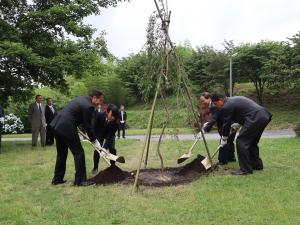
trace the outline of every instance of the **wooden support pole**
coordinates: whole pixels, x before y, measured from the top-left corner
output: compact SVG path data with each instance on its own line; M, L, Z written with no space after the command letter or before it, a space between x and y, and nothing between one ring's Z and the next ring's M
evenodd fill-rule
M138 161L137 171L135 175L135 179L132 192L134 193L135 192L139 189L137 189L138 183L138 179L142 162L146 147L147 147L147 150L149 150L149 146L148 144L151 138L151 132L153 121L154 112L156 104L157 98L160 88L161 80L161 76L159 76L159 79L157 84L155 96L153 101L152 106L150 117L148 122L147 131L147 136L144 143L139 162Z

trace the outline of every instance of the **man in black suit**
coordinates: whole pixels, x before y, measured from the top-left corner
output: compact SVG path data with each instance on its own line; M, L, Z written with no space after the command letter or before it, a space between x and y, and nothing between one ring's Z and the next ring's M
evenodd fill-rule
M115 105L109 104L106 111L98 110L97 109L96 114L94 126L96 136L101 145L103 145L104 148L108 149L110 153L116 155L115 142L115 134L118 129L118 123L119 111L117 107ZM93 156L94 163L94 167L92 171L93 174L96 174L98 170L99 161L100 157L98 152L94 150L94 158ZM111 165L115 165L115 162L111 160Z
M122 137L125 138L125 130L126 126L127 114L125 111L125 109L124 105L121 105L120 107L119 118L120 120L118 130L118 138L120 138L120 132L122 129Z
M219 134L222 136L221 131L223 123L223 118L220 110L218 110L216 106L211 102L211 95L209 92L205 92L201 95L200 100L201 108L206 107L209 109L210 115L207 119L203 125L203 128L204 132L209 132L216 123L217 125ZM231 132L228 138L227 144L219 149L219 153L218 158L220 166L221 165L225 165L229 162L234 162L236 161L234 151L235 153L235 147L234 143L236 132L238 128L237 124L234 125L232 124Z
M57 114L56 111L55 107L54 107L52 98L48 97L47 100L47 105L45 107L45 117L47 125L46 128L46 145L52 145L54 142L54 134L51 126L50 125L50 124L56 115Z
M2 131L2 127L4 123L4 116L5 116L3 107L0 105L0 155L1 153L1 145Z
M94 148L100 148L100 143L96 138L92 124L92 118L94 114L95 108L103 102L104 96L102 92L95 90L89 96L83 97L77 97L61 110L53 120L50 125L53 128L56 141L57 155L54 176L52 182L53 185L61 184L67 182L62 178L64 178L66 167L66 163L68 152L68 148L70 148L74 158L76 172L75 177L74 185L81 186L87 186L93 184L92 182L87 182L84 150L81 144L79 136L78 135L77 128L80 124L87 133L91 142L93 143Z
M212 101L221 111L223 119L223 124L221 132L222 133L221 144L223 146L227 145L228 136L230 132L232 122L238 123L242 125L242 127L236 141L237 145L237 152L239 161L240 169L232 173L234 175L244 175L251 174L253 170L263 170L263 165L262 161L259 156L259 149L258 144L262 134L265 128L271 120L272 114L268 110L261 106L256 103L250 99L242 96L230 97L226 97L222 95L217 94L212 96Z

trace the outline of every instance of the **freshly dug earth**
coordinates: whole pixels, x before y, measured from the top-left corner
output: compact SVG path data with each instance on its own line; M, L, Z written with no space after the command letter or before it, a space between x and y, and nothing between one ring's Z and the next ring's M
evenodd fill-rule
M98 185L104 185L122 182L123 181L127 178L130 177L130 173L126 171L121 170L120 168L114 165L111 165L111 166L102 171L101 171L95 176L89 179L89 181L93 181L94 182Z
M201 163L201 161L205 158L199 154L196 159L189 163L181 167L169 168L165 168L163 174L160 169L146 169L140 170L138 185L151 186L157 186L155 187L164 186L169 186L182 184L186 183L191 182L198 179L207 172ZM121 170L118 166L110 166L104 170L99 172L96 176L89 179L89 180L94 182L98 185L106 185L116 183L127 184L131 184L134 182L134 178L136 171L129 172Z

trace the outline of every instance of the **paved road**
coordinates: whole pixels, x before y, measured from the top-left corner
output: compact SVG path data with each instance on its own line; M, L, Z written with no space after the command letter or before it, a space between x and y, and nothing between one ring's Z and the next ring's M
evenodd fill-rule
M282 129L284 130L267 130L263 133L262 138L284 138L295 137L296 133L292 130L286 129ZM195 136L192 134L182 134L178 135L179 140L194 140ZM207 133L209 134L205 134L206 139L209 140L218 140L219 138L219 134L215 133ZM2 141L27 141L31 140L31 138L2 138ZM141 141L145 139L145 135L135 135L133 136L127 136L127 139L132 139ZM174 136L170 135L164 135L163 139L166 140L170 140L174 139ZM152 135L151 140L152 141L158 141L159 137L159 135Z

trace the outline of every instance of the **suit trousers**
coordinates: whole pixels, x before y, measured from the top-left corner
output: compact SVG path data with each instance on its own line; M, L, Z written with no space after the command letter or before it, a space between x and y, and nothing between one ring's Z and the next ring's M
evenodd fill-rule
M49 125L47 125L46 130L46 145L52 145L54 142L54 133L52 127Z
M57 152L56 164L55 167L54 176L52 181L62 181L64 177L66 169L66 162L68 154L68 148L70 149L72 153L74 158L75 168L75 179L74 184L77 185L87 180L86 174L85 157L84 150L80 142L80 140L78 134L74 134L74 138L73 140L69 140L59 134L55 132L54 135L55 135Z
M120 137L120 132L122 129L122 137L125 138L125 128L126 124L125 126L126 123L119 123L118 131L118 135L117 133L118 137Z
M40 125L41 126L36 127L32 127L32 146L36 146L37 144L38 137L39 133L40 135L41 146L43 147L45 146L46 138L46 131L45 127L42 126L42 122Z
M242 128L236 141L237 145L237 152L240 168L243 172L252 172L253 169L263 169L263 163L259 155L259 149L258 144L260 140L262 134L265 128L271 120L263 115L259 117L259 111L256 119L255 117L252 121L246 121Z
M0 123L0 154L1 152L1 146L2 142L1 144L2 140L2 125Z
M235 148L234 141L236 134L236 132L234 132L230 134L228 138L227 143L224 147L220 148L219 153L219 154L218 158L219 162L226 163L229 161L235 161Z

